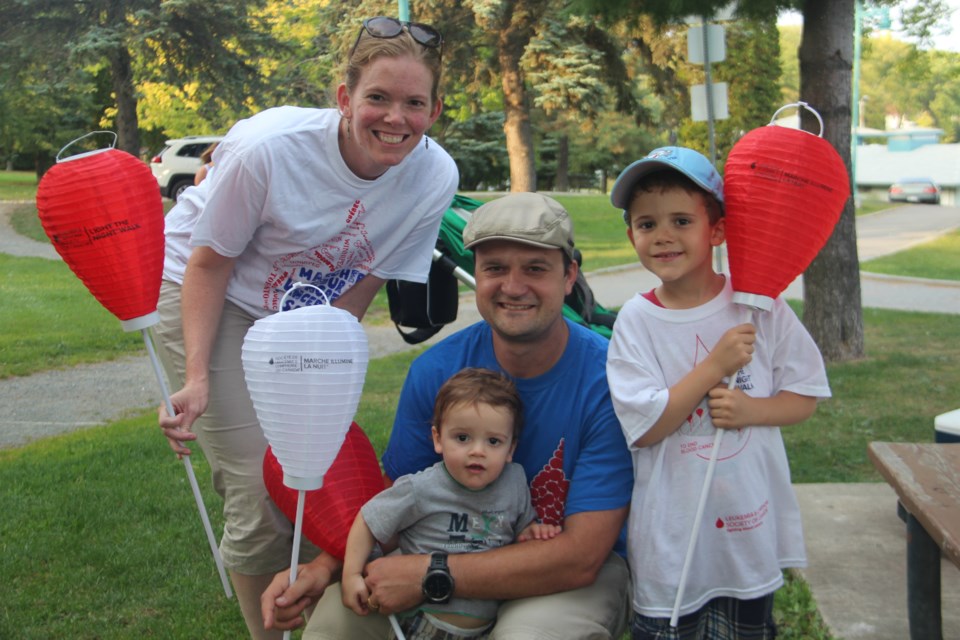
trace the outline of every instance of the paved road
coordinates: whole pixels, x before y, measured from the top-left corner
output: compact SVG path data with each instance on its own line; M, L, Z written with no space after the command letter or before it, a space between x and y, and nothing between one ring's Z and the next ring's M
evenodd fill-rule
M110 362L82 366L69 370L47 371L27 377L0 381L0 448L21 445L34 439L82 428L105 424L121 416L160 404L162 396L153 366L147 356L133 356ZM960 207L907 206L859 218L857 222L858 244L861 259L869 259L924 242L960 226ZM960 283L943 283L863 274L863 302L864 306L960 313ZM587 275L598 300L608 307L618 307L636 292L654 287L657 279L637 264L626 267L599 271ZM0 252L18 256L31 256L60 259L50 245L25 238L13 232L8 223L10 203L0 203ZM392 326L366 327L372 358L409 349ZM478 320L472 294L461 298L459 319L426 344L437 341L455 330ZM802 298L802 282L797 281L784 293L789 297ZM122 389L124 394L103 394L102 389Z

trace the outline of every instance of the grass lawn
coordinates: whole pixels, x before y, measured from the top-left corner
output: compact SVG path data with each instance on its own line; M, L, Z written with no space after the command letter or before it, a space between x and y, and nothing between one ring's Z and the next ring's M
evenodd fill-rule
M0 495L0 574L5 577L0 588L5 606L0 609L0 637L158 638L239 637L243 633L239 613L223 597L182 468L159 437L152 412L142 416L0 452L0 485L8 489ZM866 309L867 357L861 361L828 366L834 396L808 422L783 430L796 482L853 482L881 480L866 458L866 444L872 440L931 441L934 415L960 405L960 323L952 316ZM400 385L415 351L372 361L358 417L379 453L385 447ZM803 580L791 579L776 601L782 638L826 638ZM201 454L194 461L215 530L220 531L219 500L212 492Z
M6 302L0 306L0 377L21 376L43 370L113 359L120 356L145 350L140 332L123 332L118 320L94 299L83 284L63 262L37 258L21 258L0 254L0 296Z
M0 171L0 200L31 200L35 198L38 182L35 172L19 171Z
M863 200L856 212L857 216L873 213L883 210L897 208L905 205L905 203L891 203L881 200Z
M890 255L863 262L860 267L865 271L883 274L957 281L960 277L960 229L922 245Z

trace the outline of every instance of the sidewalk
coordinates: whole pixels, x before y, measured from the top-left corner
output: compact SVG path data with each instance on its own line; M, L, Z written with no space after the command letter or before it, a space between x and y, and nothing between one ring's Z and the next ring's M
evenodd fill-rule
M906 609L905 527L896 514L896 496L885 483L796 485L807 542L809 566L802 574L810 585L819 609L836 639L902 640L909 637ZM158 383L148 358L144 356L0 381L0 448L21 445L33 439L107 423L129 413L159 405L161 398ZM863 261L925 242L960 225L960 208L910 206L857 219L859 257ZM960 314L960 283L861 274L862 306ZM657 280L638 265L589 273L587 278L598 300L608 307L618 307L635 293L655 287ZM944 638L960 638L960 572L948 562L943 567ZM49 246L16 237L7 225L0 202L0 252L29 256L51 251ZM366 327L372 358L408 349L392 327ZM461 297L459 319L425 344L430 344L479 319L471 293ZM788 298L802 298L801 278L784 292ZM121 389L125 392L104 394L103 389Z

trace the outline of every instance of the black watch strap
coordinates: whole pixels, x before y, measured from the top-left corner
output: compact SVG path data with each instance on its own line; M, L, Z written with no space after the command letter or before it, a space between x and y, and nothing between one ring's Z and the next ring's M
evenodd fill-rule
M454 580L449 570L446 553L434 552L431 556L430 564L423 579L422 590L427 601L433 604L445 604L450 601L454 588Z

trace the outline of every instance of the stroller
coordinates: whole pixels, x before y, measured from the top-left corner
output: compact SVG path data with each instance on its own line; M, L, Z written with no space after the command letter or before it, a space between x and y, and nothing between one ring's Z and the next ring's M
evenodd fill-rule
M395 280L387 282L387 292L391 318L400 334L408 344L417 344L430 338L456 319L459 297L459 283L464 284L472 289L476 288L473 273L474 262L472 252L463 246L462 233L472 213L482 202L457 194L442 218L430 273L426 284ZM612 335L612 329L616 313L605 308L596 301L581 268L571 293L566 297L563 313L568 319L585 326L608 338ZM582 257L578 250L574 252L576 261L582 266ZM404 332L403 326L411 330Z

